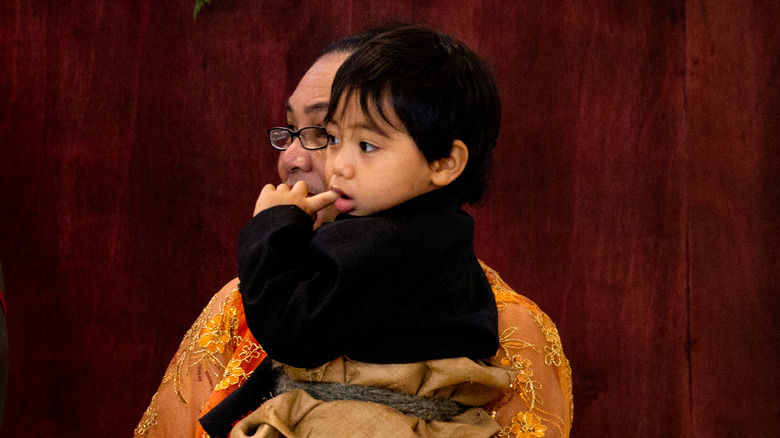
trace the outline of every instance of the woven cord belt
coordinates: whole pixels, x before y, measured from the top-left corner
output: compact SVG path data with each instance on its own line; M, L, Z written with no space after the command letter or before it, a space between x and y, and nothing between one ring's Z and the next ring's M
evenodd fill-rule
M336 383L305 382L294 380L285 375L280 378L277 387L277 395L295 389L301 389L308 393L313 398L324 401L338 401L345 400L378 403L395 409L406 415L416 417L428 421L447 421L467 410L466 406L450 400L441 398L418 396L375 387Z

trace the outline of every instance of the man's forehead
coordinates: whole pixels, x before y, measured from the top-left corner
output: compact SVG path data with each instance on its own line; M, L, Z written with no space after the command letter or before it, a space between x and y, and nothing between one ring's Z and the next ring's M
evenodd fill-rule
M287 105L288 112L299 112L308 113L322 111L323 107L326 111L330 95L331 86L337 70L348 56L348 54L330 54L322 57L309 69L301 80L293 93L288 100Z
M327 81L319 81L319 83L305 83L301 81L293 93L288 99L287 104L288 111L299 112L304 112L309 108L314 106L323 104L327 105L330 95L330 91L333 77L329 77Z

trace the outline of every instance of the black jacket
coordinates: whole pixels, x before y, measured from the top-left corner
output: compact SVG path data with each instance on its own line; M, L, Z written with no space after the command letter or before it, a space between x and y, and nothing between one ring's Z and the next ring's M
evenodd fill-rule
M278 206L259 213L241 231L239 241L239 278L247 324L270 358L295 367L315 367L341 356L369 363L406 363L453 357L488 358L498 349L497 312L491 288L473 252L473 219L457 207L455 200L440 191L433 191L379 214L363 217L340 215L336 221L312 231L313 220L296 206Z

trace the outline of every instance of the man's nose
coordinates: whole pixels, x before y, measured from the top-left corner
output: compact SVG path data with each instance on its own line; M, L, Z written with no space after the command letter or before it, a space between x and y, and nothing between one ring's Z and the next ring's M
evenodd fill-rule
M313 166L310 152L302 146L300 138L295 138L287 149L281 153L280 160L287 171L298 170L305 172L311 171Z

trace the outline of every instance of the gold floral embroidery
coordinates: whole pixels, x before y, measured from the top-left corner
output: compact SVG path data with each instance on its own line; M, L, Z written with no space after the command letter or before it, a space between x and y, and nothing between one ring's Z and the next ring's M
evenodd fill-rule
M560 366L562 362L563 352L560 336L557 328L546 314L530 312L532 317L543 333L549 345L545 346L545 363L551 365Z
M235 318L236 310L232 307L226 311L227 315L218 314L201 329L198 343L200 347L205 348L209 353L213 354L218 352L223 353L226 345L231 341L230 320ZM226 316L223 321L223 316Z
M530 399L528 411L533 411L536 404L543 404L541 397L537 394L537 390L541 389L541 384L532 379L533 371L531 368L531 361L527 359L522 359L520 356L516 355L511 358L505 358L501 360L502 365L511 367L518 371L515 381L509 386L516 391L522 390L526 396Z
M248 342L242 346L242 350L238 356L234 356L227 365L224 372L223 377L216 386L214 390L220 390L229 388L230 386L243 384L244 381L251 375L253 370L246 371L241 364L247 363L251 363L253 359L259 358L263 351L262 347L258 344L252 342Z
M236 334L238 326L237 313L234 302L240 301L239 289L233 289L221 303L215 314L213 312L218 295L214 295L191 327L185 334L174 357L160 384L160 389L169 382L173 381L173 390L182 405L190 403L185 396L181 386L183 374L192 372L199 373L198 379L206 379L213 385L218 375L224 367L223 360L220 355L232 356L229 348L235 348L238 338ZM153 397L138 426L135 431L135 435L146 435L152 427L157 424L158 410L158 392Z
M541 354L541 350L536 346L530 343L517 338L512 337L517 331L517 327L508 327L500 334L500 350L492 361L495 363L502 352L503 356L498 362L505 367L510 367L518 372L516 379L510 386L510 390L517 393L526 400L529 411L533 411L537 404L544 404L537 390L541 389L541 384L532 379L533 371L531 368L531 361L511 352L514 350L519 350L529 348L536 352Z
M531 360L511 352L528 348L542 355L540 348L526 341L512 337L517 332L517 327L509 327L500 334L500 347L499 352L493 360L494 363L499 362L502 366L511 368L517 372L516 378L510 385L509 391L505 397L505 403L514 397L519 397L524 400L528 410L520 413L513 418L512 424L503 428L499 433L498 437L530 437L534 436L541 437L545 436L546 426L542 425L540 419L533 414L538 405L542 405L543 401L539 393L542 387L541 383L533 379L533 372ZM534 419L539 422L538 427L531 427ZM501 356L500 360L496 359Z
M528 438L535 437L540 438L545 436L546 430L546 426L542 424L541 419L533 414L531 411L518 413L512 420L512 424L510 428L511 433L515 434L515 437Z
M237 385L248 377L248 375L241 366L240 362L234 359L232 359L228 364L226 368L223 377L214 389L219 390L225 389L233 385Z
M562 346L560 335L557 328L550 318L545 314L541 312L537 313L531 312L533 319L544 335L548 345L544 347L545 353L545 363L548 365L553 365L564 368L563 375L564 382L562 382L567 388L570 413L570 421L573 421L573 392L572 373L570 363L565 357Z
M150 428L156 424L158 411L157 408L157 393L155 393L151 400L150 404L139 423L134 432L135 435L145 435L149 433Z
M516 326L504 327L499 337L500 345L499 352L492 358L491 363L511 368L519 372L502 400L492 407L492 413L495 418L502 406L506 406L514 400L522 400L518 406L526 405L512 419L511 424L503 426L497 437L544 437L550 427L559 431L561 436L568 436L568 428L561 416L543 410L542 387L541 382L534 379L531 357L538 355L545 360L543 366L552 367L555 371L564 397L569 402L569 426L573 418L573 403L570 365L563 352L560 334L551 319L529 299L516 293L501 279L497 273L480 261L493 290L499 312L525 310L544 335L544 345L538 345L520 338L525 332L519 333ZM502 321L512 322L512 315Z
M538 353L542 353L537 346L517 338L512 338L512 335L517 331L517 327L508 327L503 331L499 337L500 347L504 352L504 353L508 358L510 355L510 349L517 349L530 348Z
M218 370L224 369L225 365L217 353L224 353L226 347L235 345L236 341L235 336L238 323L233 302L240 297L237 289L230 292L227 299L223 301L215 316L209 320L217 295L212 298L196 321L186 334L180 345L179 350L173 360L174 365L169 370L163 378L162 383L173 380L175 392L184 406L188 403L181 390L181 377L184 370L202 372L208 380L217 378L217 370L210 370L209 364Z

